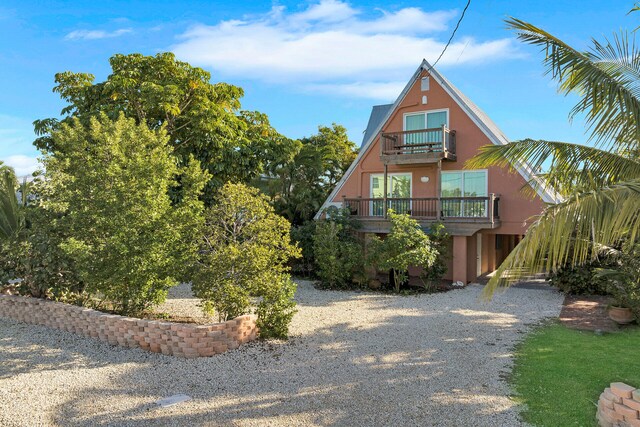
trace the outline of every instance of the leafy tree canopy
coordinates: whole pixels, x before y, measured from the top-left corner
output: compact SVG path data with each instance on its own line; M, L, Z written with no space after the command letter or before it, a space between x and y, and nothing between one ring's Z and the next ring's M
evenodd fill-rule
M34 121L35 128L40 137L33 143L43 151L54 151L61 148L50 134L62 124L76 118L87 125L92 117L102 114L113 120L122 114L147 125L152 131L164 126L174 154L184 166L192 155L211 176L205 191L205 201L210 204L216 189L228 181L245 182L255 178L263 172L266 159L279 156L281 151L286 150L290 141L278 134L270 125L267 115L253 111L242 111L240 100L243 95L242 88L225 83L211 83L211 73L181 61L177 61L173 53L160 53L154 56L116 54L109 59L112 71L105 81L96 83L93 74L66 71L56 74L54 91L68 104L62 111L63 119L50 118Z
M333 123L332 127L320 126L317 134L302 139L288 146L286 150L280 150L280 157L273 159L269 166L269 175L271 179L262 187L274 200L276 210L291 221L296 226L312 219L330 192L341 178L356 156L358 151L354 143L349 140L345 127Z

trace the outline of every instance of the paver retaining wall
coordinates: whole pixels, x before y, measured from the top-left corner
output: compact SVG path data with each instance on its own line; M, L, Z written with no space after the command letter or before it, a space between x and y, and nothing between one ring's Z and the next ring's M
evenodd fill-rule
M186 324L133 318L110 314L87 308L41 299L20 296L0 295L0 316L28 323L42 325L67 331L108 342L111 344L129 347L139 347L148 351L189 358L212 356L238 347L242 344L255 339L257 335L256 317L252 315L243 315L227 322L203 325Z
M598 404L597 417L600 426L605 427L640 427L640 390L623 383L617 382L611 384L600 396Z

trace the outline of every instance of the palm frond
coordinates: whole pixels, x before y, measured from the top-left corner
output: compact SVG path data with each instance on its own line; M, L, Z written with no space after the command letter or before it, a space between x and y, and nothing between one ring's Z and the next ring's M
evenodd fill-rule
M620 242L631 244L640 236L640 178L592 191L573 194L561 203L547 207L530 227L525 237L507 257L485 289L485 295L490 295L500 286L507 286L532 274L544 272L552 272L567 264L578 265L597 256L598 249L605 245L612 246Z
M571 111L570 117L584 112L592 138L597 143L616 141L633 142L637 144L640 139L640 103L639 96L640 56L633 37L624 32L614 36L613 41L605 40L604 44L594 40L592 49L588 52L579 52L544 30L518 19L511 18L506 21L508 28L515 30L520 40L533 45L542 47L546 54L544 62L548 72L559 82L560 92L577 94L581 99Z
M553 189L564 196L573 192L593 189L609 186L617 182L631 180L640 177L640 162L635 158L583 145L553 141L525 139L500 146L493 145L482 147L476 156L468 160L464 166L471 168L483 168L495 165L513 169L518 166L525 165L535 171L546 170L537 175L537 179L528 183L533 187L542 185Z

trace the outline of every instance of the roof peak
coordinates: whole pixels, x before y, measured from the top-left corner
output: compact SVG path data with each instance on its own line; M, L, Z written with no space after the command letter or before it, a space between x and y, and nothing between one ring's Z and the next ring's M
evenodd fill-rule
M509 143L508 139L486 113L485 113L449 81L433 66L424 58L394 103L374 106L369 122L371 123L375 110L386 110L379 120L376 120L376 126L368 127L365 133L359 154L330 194L316 215L318 219L323 210L337 194L339 189L351 174L372 143L386 121L402 101L411 87L418 79L423 71L427 71L487 137L493 144L500 145ZM542 200L548 203L553 203L557 201L558 197L553 190L539 185L536 189ZM537 179L529 165L525 164L515 167L527 182Z

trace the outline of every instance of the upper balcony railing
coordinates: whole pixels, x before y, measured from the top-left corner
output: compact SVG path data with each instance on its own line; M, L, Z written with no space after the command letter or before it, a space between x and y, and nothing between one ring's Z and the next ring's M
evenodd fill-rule
M456 160L456 146L455 131L444 126L437 128L397 132L386 132L381 134L381 159L388 163L400 164L421 163L430 163L445 159L450 160Z
M386 207L384 198L345 198L342 205L349 209L352 216L364 219L384 219L388 211L392 210L397 213L406 214L418 220L438 220L454 222L495 223L499 220L499 195L492 193L485 197L453 197L431 198L386 198Z

